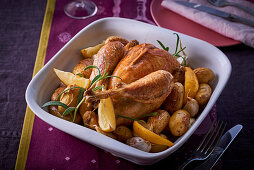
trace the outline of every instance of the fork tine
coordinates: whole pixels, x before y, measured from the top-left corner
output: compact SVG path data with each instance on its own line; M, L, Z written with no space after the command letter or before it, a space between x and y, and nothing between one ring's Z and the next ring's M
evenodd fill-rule
M212 152L217 145L225 129L226 125L226 123L224 123L224 125L223 124L223 121L221 124L222 127L222 125L224 126L223 127L219 129L216 135L216 137L215 136L212 142L212 146L211 144L210 146L205 153L207 153L208 151L208 153ZM219 130L221 130L220 133L219 132ZM217 136L218 133L220 135ZM216 139L216 142L215 140Z
M225 129L226 125L227 124L220 120L216 123L214 119L207 133L203 138L200 144L196 150L192 153L191 157L186 160L180 167L181 170L185 168L189 163L194 161L197 160L204 160L208 158L209 156L213 151L217 145ZM215 124L215 128L214 126Z
M211 142L209 139L209 142L207 144L209 143L208 148L207 147L205 154L207 152L209 148L213 145L213 143L217 137L218 133L219 135L219 130L220 130L223 123L222 121L218 121L217 125L214 131L213 132L213 137L211 138Z
M216 124L216 125L213 129L209 136L209 137L206 141L206 142L202 147L201 151L199 152L203 152L207 145L210 143L211 139L215 138L214 137L214 135L217 131L219 127L220 121L220 119Z
M209 129L206 135L205 134L205 138L204 136L203 139L196 150L197 151L200 149L206 139L210 133L210 132L212 129L214 125L215 121L215 119L212 123L212 124Z

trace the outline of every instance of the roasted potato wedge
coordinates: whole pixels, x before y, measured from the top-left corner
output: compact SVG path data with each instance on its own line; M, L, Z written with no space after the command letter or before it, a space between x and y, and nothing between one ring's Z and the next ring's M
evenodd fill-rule
M174 85L174 86L171 92L164 102L163 104L163 108L168 111L168 112L172 114L176 111L181 109L183 105L184 93L184 87L181 83L177 82Z
M103 43L101 43L97 45L83 49L82 48L81 52L84 58L91 58L96 54L97 54L101 47L105 45L104 41Z
M157 110L158 115L149 117L147 121L147 126L149 127L149 131L150 130L157 134L160 134L168 124L170 117L169 113L165 110Z
M76 75L78 75L87 79L89 79L92 71L92 69L88 69L84 71L84 69L88 66L93 65L93 59L91 58L86 58L88 59L81 60L73 69L72 73Z
M169 126L170 132L171 132L173 136L181 136L188 130L190 123L190 115L187 111L183 110L179 110L175 112L170 118L169 122Z
M195 98L200 105L202 105L206 104L209 100L212 94L212 90L210 86L209 85L204 83L205 84L200 84L199 89L197 93Z
M82 116L83 121L84 125L85 126L90 128L94 130L96 130L96 126L97 127L99 126L98 122L98 118L97 114L96 114L92 111L86 111Z
M50 107L49 105L49 112L53 115L68 121L72 122L72 118L70 114L69 114L65 116L62 115L64 110L60 110L59 112L59 106L55 106L51 105ZM60 87L55 90L51 97L51 101L58 101L58 97L60 94L61 93L66 89L66 86L62 86L64 87ZM82 120L80 115L78 114L77 113L76 118L75 117L74 123L79 124L80 124Z
M126 126L121 125L121 126L116 127L115 131L113 133L117 136L117 140L122 141L120 142L125 142L127 139L132 138L132 131Z
M213 71L209 68L203 67L199 68L196 68L194 71L194 72L196 75L199 83L202 84L200 83L205 83L207 84L213 80L214 80L215 76Z

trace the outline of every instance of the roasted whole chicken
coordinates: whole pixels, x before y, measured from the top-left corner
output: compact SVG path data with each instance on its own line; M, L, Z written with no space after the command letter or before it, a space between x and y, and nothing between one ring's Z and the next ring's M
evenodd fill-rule
M137 40L128 41L122 37L111 36L102 43L92 47L84 48L81 52L85 59L81 60L74 68L72 73L54 69L55 73L61 81L61 85L54 92L51 97L51 101L45 103L42 107L49 106L49 112L58 117L77 124L81 124L102 134L127 144L138 149L148 152L160 152L174 145L170 140L183 135L195 121L195 119L205 105L210 99L212 92L209 82L213 80L215 75L211 69L203 67L193 69L186 65L185 54L180 42L180 51L176 51L173 57L167 50L164 45L161 45L163 49L160 49L151 44L145 43L139 44ZM184 64L177 60L176 57L182 57ZM181 51L183 55L178 55ZM178 49L178 43L175 48Z
M107 68L106 72L119 77L113 77L110 79L105 79L97 83L96 86L103 84L107 89L106 91L94 92L90 91L86 92L87 98L86 103L97 101L100 99L111 97L113 101L117 123L117 125L124 124L128 124L132 121L118 116L118 115L134 118L136 118L153 111L159 108L170 93L176 79L183 79L184 73L183 69L177 60L166 51L158 48L151 44L143 44L137 45L137 41L132 41L128 42L127 40L119 39L113 41L113 37L112 40L106 43L95 56L93 64L99 68L101 73L103 74L105 70L105 59L107 63ZM98 69L93 69L90 78L91 81L98 73Z

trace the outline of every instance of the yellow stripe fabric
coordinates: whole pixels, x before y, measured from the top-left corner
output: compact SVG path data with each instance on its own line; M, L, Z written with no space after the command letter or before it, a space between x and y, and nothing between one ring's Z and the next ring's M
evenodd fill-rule
M55 7L55 1L57 0L48 0L47 3L45 14L40 37L39 45L38 49L34 68L33 72L33 76L43 67L45 60L46 52L51 26L52 21ZM19 146L15 168L17 170L24 170L26 165L27 157L29 149L32 132L35 114L27 107L24 120L22 133Z

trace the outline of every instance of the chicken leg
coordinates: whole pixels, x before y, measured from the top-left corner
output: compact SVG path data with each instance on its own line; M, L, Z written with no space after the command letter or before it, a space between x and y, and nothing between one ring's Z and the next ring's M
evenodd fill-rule
M124 46L121 42L117 41L112 41L114 42L109 42L107 43L99 50L94 59L93 65L98 67L102 75L103 75L105 71L109 74L112 74L116 66L123 56L124 54ZM97 69L94 68L92 71L90 78L91 81L99 74ZM106 87L107 85L107 79L103 79L103 80L98 82L96 85L97 86L104 84ZM106 64L105 62L106 59ZM107 67L106 65L107 62Z
M86 92L86 100L87 102L91 102L96 100L103 99L117 95L122 97L126 97L138 102L147 103L155 102L160 98L168 95L171 90L173 83L173 76L167 71L163 70L160 70L153 72L148 75L129 84L125 85L123 85L123 87L116 89L110 89L106 91L94 92L92 92L92 90Z
M153 111L154 110L159 108L162 103L171 91L174 83L172 75L167 71L163 70L159 70L148 74L148 75L129 84L124 85L120 88L114 89L110 89L106 91L94 92L90 90L85 93L86 97L86 102L90 102L111 97L113 101L116 116L128 116L126 117L136 118L143 115ZM117 117L117 124L125 124L129 122L128 120L120 117Z

